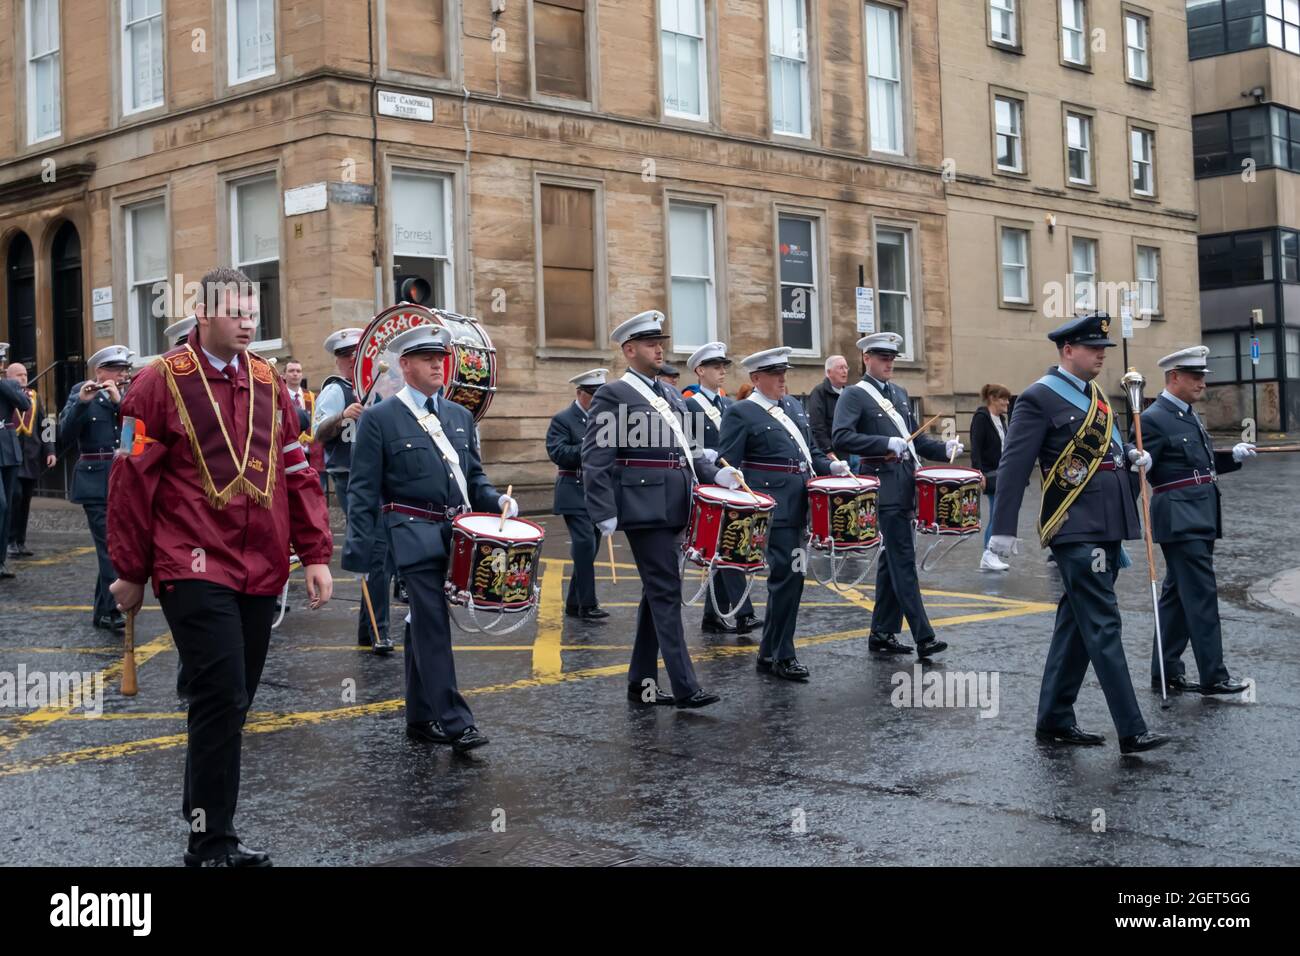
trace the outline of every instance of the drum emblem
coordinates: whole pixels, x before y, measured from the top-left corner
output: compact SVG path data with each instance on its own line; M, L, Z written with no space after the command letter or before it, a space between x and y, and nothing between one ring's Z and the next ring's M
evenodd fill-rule
M458 350L458 367L461 377L468 382L476 383L489 376L490 370L489 364L482 353L471 349L462 348Z
M1069 462L1062 471L1062 477L1065 482L1073 487L1077 487L1086 479L1088 470L1087 465L1080 457L1072 457Z

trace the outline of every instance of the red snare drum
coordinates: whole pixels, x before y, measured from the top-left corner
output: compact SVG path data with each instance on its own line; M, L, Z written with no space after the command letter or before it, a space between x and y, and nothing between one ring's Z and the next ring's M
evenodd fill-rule
M715 566L757 571L765 565L764 552L771 514L775 507L775 499L762 493L752 493L711 485L701 485L694 488L692 515L683 547L687 559L704 568L712 561Z
M918 468L915 474L916 494L917 531L924 534L955 535L968 535L981 531L980 516L981 474L978 470L956 467L941 466Z
M811 544L814 548L839 552L858 552L867 551L879 544L878 519L878 498L879 480L869 476L816 477L807 482Z
M502 520L499 514L471 513L458 516L452 521L452 552L446 587L449 603L463 606L472 601L475 608L485 608L505 612L527 611L536 603L535 581L539 567L544 528L532 522L519 518Z

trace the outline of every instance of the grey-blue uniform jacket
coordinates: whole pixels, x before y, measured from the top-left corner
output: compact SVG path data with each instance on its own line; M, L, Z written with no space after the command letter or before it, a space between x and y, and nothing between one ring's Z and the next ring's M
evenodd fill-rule
M708 398L701 393L697 391L690 396L684 396L685 405L692 418L689 420L701 424L694 434L688 432L688 437L694 437L703 448L716 450L720 446L721 440L720 428L714 425L712 420L695 400L694 395L699 394L706 402ZM732 397L719 395L717 408L721 416L737 402Z
M0 467L19 466L23 461L23 450L12 420L15 411L25 413L31 409L31 402L17 381L10 379L0 379Z
M1040 476L1048 470L1078 431L1086 413L1041 383L1031 384L1017 399L997 472L998 491L994 503L991 525L993 535L1014 536L1025 488L1037 460ZM1131 446L1121 446L1112 439L1109 458L1120 466L1113 470L1098 469L1068 510L1068 515L1051 543L1106 542L1136 539L1141 535L1138 514L1128 472L1127 452ZM1078 387L1052 368L1049 373L1060 378L1073 389Z
M587 416L575 401L551 418L545 441L548 456L559 470L554 487L553 513L557 515L586 515L587 511L582 482L582 444L586 428Z
M401 400L395 396L367 408L359 420L352 452L352 467L348 487L349 500L347 538L342 559L344 570L370 572L373 540L379 526L385 529L396 566L401 572L445 567L450 551L452 510L463 504L460 492L430 437ZM499 493L483 472L472 415L465 408L440 396L437 403L439 421L451 445L456 449L474 511L499 512ZM390 502L446 515L444 521L380 509Z
M112 401L104 390L99 391L87 402L80 401L79 392L83 383L78 383L72 390L60 417L60 432L62 440L68 443L76 441L79 455L100 455L116 452L120 437L120 425L119 404ZM79 458L74 470L72 486L69 500L75 504L107 503L111 459L85 460Z
M1217 484L1206 476L1239 470L1243 466L1233 460L1231 451L1214 451L1211 440L1194 411L1184 412L1161 394L1141 415L1143 446L1153 459L1147 476L1153 490L1163 484L1191 478L1202 482L1151 494L1151 525L1154 542L1167 543L1198 539L1212 540L1222 537L1222 524L1220 494Z
M844 388L836 405L832 429L833 448L842 458L854 453L861 457L859 474L877 477L880 481L878 504L879 509L912 510L915 506L915 471L919 464L908 454L907 460L885 461L889 451L888 439L896 437L905 438L916 430L907 393L902 387L891 382L886 384L887 396L907 426L907 434L900 435L887 414L873 398L855 384ZM914 439L914 445L920 455L935 461L947 462L946 443L923 433ZM879 390L871 378L864 376L863 380L868 387Z
M770 521L773 527L802 527L806 520L807 495L806 483L811 477L801 450L782 424L757 402L742 400L733 403L722 420L722 442L718 447L719 456L745 473L746 484L754 490L776 498L776 507ZM783 395L779 406L799 429L812 455L814 472L819 476L830 474L830 461L812 438L809 420L800 402ZM783 472L749 467L749 463L802 467L800 472Z
M583 484L587 511L595 524L617 516L620 530L658 527L683 528L689 519L692 490L690 466L684 464L693 451L682 446L654 408L632 386L618 379L602 386L593 398L582 448ZM697 478L702 483L713 483L718 470L697 450L693 459ZM679 393L669 385L660 389L671 409L680 417L690 413ZM670 468L623 465L620 461L650 459L665 461L676 458L683 468Z

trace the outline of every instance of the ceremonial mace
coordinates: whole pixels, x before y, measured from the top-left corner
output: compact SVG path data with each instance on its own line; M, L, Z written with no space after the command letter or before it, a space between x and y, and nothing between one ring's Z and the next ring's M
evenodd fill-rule
M136 611L132 610L126 613L124 658L121 685L121 692L124 696L133 697L138 693L137 674L137 668L135 654L135 623Z
M1143 527L1148 563L1155 627L1156 648L1159 662L1162 702L1163 709L1169 706L1163 657L1163 646L1158 604L1159 596L1150 517L1150 492L1146 474L1146 466L1140 466L1139 474L1143 505ZM1140 417L1142 406L1142 390L1145 380L1135 368L1131 367L1121 379L1129 404L1132 422L1135 430L1136 447L1139 453L1143 453L1143 444Z

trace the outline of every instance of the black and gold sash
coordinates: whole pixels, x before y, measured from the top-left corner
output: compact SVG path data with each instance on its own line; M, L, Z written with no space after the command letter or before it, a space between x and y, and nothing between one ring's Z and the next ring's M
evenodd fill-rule
M1044 477L1042 487L1042 498L1038 527L1041 544L1044 548L1065 522L1068 510L1090 481L1109 452L1114 427L1113 412L1095 383L1089 381L1090 402L1082 424Z
M23 390L29 399L30 407L26 413L15 412L17 419L17 432L20 437L32 436L37 412L37 393L35 389L27 388Z

